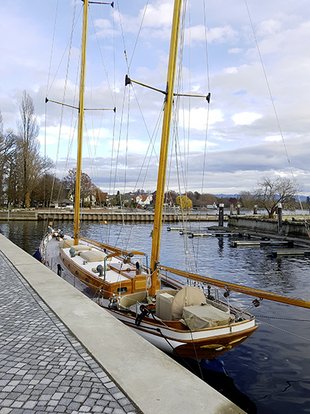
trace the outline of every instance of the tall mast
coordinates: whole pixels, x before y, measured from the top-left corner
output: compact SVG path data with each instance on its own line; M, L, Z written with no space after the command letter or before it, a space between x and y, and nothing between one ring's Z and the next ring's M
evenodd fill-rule
M174 91L174 86L176 67L179 32L179 31L182 0L175 0L174 5L172 27L170 45L169 59L167 79L166 96L162 131L160 155L156 194L154 221L152 246L151 261L152 283L150 290L150 295L155 295L156 291L159 287L158 272L157 265L159 262L162 221L164 197L166 173L171 121Z
M88 0L84 0L83 13L82 43L81 50L81 65L80 80L79 103L78 130L77 155L76 179L75 190L74 224L74 244L78 244L79 240L80 226L80 203L81 185L82 163L82 145L83 137L84 115L84 101L85 79L86 53L87 36L88 20Z

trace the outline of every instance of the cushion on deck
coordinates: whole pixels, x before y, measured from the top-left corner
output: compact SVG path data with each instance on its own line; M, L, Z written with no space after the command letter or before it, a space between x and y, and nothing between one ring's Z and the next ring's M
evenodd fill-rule
M233 322L234 318L230 314L223 311L209 304L199 305L184 307L183 314L183 318L187 326L192 330L202 329L204 328L220 326L226 325Z
M73 246L74 242L74 240L72 239L65 239L61 241L60 242L59 244L61 248L67 248Z
M91 250L91 247L87 245L81 244L77 244L79 245L72 245L72 246L75 250L77 252L89 250Z
M176 294L173 300L171 309L172 319L176 320L182 318L183 308L186 306L197 305L201 305L201 303L206 303L206 299L204 294L202 290L196 287L189 286L185 286Z
M88 262L98 262L103 261L106 256L106 254L100 251L96 250L90 250L88 251L81 251L79 254L79 256Z

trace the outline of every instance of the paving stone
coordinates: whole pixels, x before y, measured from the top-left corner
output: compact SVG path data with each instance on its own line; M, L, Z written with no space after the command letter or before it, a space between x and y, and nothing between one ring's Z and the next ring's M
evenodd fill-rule
M0 414L8 414L12 412L12 409L10 408L2 407L4 408L0 408Z
M102 406L101 406L96 405L92 407L92 413L102 413L103 411L103 410Z
M126 413L123 409L119 408L115 408L113 411L113 414L126 414Z
M98 400L96 403L97 406L105 407L108 406L109 402L105 400Z
M67 410L71 410L70 411L79 409L80 405L80 403L76 402L70 402L70 403L67 408L69 409Z
M12 405L11 404L11 408L19 408L23 406L21 405L25 404L21 401L14 401Z
M30 401L32 400L28 401L24 404L23 408L26 409L33 409L36 405L37 404L36 401Z
M0 353L0 414L42 414L47 412L60 413L111 413L115 414L131 412L135 414L139 412L105 372L47 306L43 302L0 251L0 309L1 315L0 336L1 340Z

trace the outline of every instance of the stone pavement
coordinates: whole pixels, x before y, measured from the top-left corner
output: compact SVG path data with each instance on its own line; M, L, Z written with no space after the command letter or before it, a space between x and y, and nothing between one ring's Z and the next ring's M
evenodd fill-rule
M78 341L25 281L5 256L0 251L0 414L12 413L44 413L48 412L63 413L108 413L119 414L140 412L108 376L102 368L88 353Z

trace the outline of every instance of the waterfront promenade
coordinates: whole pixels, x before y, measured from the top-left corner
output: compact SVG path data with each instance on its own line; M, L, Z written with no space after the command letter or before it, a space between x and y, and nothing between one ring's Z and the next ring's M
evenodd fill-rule
M115 414L136 413L224 413L243 413L239 408L194 375L130 330L84 295L1 235L0 237L0 414L15 413L111 413Z

